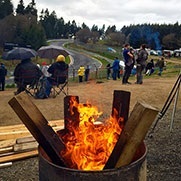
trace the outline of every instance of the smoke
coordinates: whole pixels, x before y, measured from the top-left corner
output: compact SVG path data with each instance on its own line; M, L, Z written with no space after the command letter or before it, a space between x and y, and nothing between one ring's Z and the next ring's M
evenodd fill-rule
M154 32L153 29L152 31L150 27L147 26L143 29L144 31L143 30L144 34L145 38L146 36L147 44L152 47L153 43L154 45L153 49L154 48L156 50L161 50L162 48L159 37L160 35L160 33L158 32Z
M144 43L145 44L146 44L152 49L159 50L163 49L162 48L159 37L160 35L160 33L153 30L152 29L149 25L138 25L133 28L130 36L130 40L131 44L135 47L137 47Z

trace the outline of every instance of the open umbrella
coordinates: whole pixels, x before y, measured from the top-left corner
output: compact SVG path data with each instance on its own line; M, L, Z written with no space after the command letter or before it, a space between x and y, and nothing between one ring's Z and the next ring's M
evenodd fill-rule
M4 52L2 56L2 59L7 60L19 60L28 59L34 57L38 56L37 55L37 52L34 50L29 48L15 47L15 48L7 52Z
M66 50L59 46L54 45L50 45L48 46L44 46L40 47L38 51L36 52L38 52L38 56L42 58L52 59L56 59L59 54L60 56L60 54L65 56L65 57L69 55L69 54Z

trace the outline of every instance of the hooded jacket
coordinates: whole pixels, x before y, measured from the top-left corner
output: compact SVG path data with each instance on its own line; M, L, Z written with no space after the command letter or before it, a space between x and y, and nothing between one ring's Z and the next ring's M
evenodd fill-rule
M79 66L81 67L78 69L78 76L83 76L85 71L85 68L83 66Z

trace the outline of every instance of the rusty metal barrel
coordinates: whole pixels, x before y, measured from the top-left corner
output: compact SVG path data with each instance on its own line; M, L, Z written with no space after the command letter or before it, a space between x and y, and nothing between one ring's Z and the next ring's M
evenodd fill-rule
M147 150L146 146L143 142L138 149L133 160L129 165L116 169L107 169L99 171L86 171L71 169L59 166L52 163L49 158L42 149L43 148L39 147L39 180L42 181L146 181L146 160Z

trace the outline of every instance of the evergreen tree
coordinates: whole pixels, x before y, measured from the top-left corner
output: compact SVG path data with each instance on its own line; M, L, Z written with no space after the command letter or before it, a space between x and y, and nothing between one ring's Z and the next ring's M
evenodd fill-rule
M25 8L23 0L20 0L18 5L17 6L16 13L19 14L20 14L24 15L25 13Z
M11 0L0 0L0 19L2 19L11 14L13 14L13 3L12 5Z
M25 9L25 14L31 14L37 17L37 13L36 4L34 1L35 0L32 0L31 3L29 3L27 7Z

